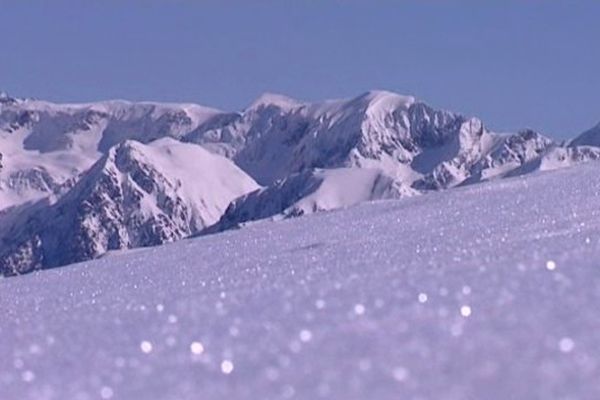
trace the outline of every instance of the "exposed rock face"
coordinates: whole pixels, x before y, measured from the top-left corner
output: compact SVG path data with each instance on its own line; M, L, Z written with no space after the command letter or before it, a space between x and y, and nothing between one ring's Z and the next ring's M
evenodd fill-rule
M72 263L97 257L111 250L157 245L187 237L216 222L232 199L258 187L255 182L227 159L210 153L196 145L179 143L167 138L149 145L128 141L114 147L86 173L76 185L55 204L35 208L29 214L27 208L23 217L5 237L0 253L0 270L5 274L14 274ZM190 171L183 171L176 167L183 166Z

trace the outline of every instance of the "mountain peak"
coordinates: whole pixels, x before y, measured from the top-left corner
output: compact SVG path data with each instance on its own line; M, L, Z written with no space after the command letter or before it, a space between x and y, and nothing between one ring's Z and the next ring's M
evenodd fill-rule
M373 101L377 100L393 98L397 100L402 100L406 102L415 102L415 97L408 95L404 95L390 91L384 90L370 90L365 92L358 96L360 98L364 98Z
M0 104L3 103L12 103L16 102L16 99L11 97L8 93L1 90L0 91Z
M267 92L261 95L251 103L249 107L248 106L246 110L256 109L272 105L283 109L287 109L296 107L302 105L303 103L297 100L287 96L275 93Z
M407 96L384 90L371 90L360 95L350 102L356 102L368 104L368 108L372 110L378 110L387 111L400 108L408 108L417 101L413 96Z

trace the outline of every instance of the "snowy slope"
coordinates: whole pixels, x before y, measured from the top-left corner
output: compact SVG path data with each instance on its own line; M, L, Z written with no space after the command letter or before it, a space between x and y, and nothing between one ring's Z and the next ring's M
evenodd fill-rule
M544 153L541 157L533 159L505 175L507 177L527 174L538 171L548 171L567 167L592 161L600 160L600 147L587 146L564 147L555 147Z
M147 145L134 141L126 141L110 149L56 204L48 205L43 201L28 208L12 221L10 229L0 229L2 244L0 251L0 273L10 274L63 265L96 257L110 250L156 245L190 236L217 221L231 201L241 195L259 188L255 182L228 159L211 153L197 145L182 143L166 137Z
M4 400L87 399L341 399L523 400L538 399L600 399L600 312L600 276L597 269L600 256L600 180L597 163L498 181L411 198L360 205L349 209L278 222L257 223L243 229L104 258L91 262L0 281L0 334L0 397Z
M269 218L277 219L293 217L322 211L326 211L343 208L367 201L406 197L420 194L415 190L404 185L376 169L356 168L339 168L337 169L315 169L292 175L273 184L242 196L231 203L217 224L207 229L204 233L212 233L238 226L242 223Z

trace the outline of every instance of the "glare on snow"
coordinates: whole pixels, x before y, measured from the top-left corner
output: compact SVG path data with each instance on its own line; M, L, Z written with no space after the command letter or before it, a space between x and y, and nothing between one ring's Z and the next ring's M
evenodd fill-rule
M226 374L230 374L233 370L234 369L234 365L232 361L228 360L223 360L221 364L221 369L222 373Z
M357 304L354 306L354 310L355 314L359 315L363 315L365 312L365 306L361 304Z
M400 382L404 381L407 379L408 375L408 371L406 368L402 367L396 367L393 371L393 375L394 379Z
M112 398L114 393L112 389L113 388L111 388L107 386L103 386L100 392L101 399L110 399Z
M467 305L464 305L460 307L460 312L463 317L468 317L471 315L472 311L471 307Z
M29 348L29 352L32 354L37 354L41 353L41 348L40 346L36 344L31 344Z
M153 346L151 342L147 341L142 341L140 344L140 348L142 352L147 354L153 351Z
M299 334L299 337L302 342L309 342L312 338L312 332L309 330L303 329L305 330L301 330Z
M202 343L198 341L195 341L190 344L190 350L192 354L198 355L202 354L204 351L204 347Z
M28 370L25 370L21 375L23 381L26 382L31 382L35 379L35 375L32 371Z
M559 342L559 348L562 352L567 353L571 352L573 349L575 345L574 341L570 338L568 337L563 337Z
M173 324L177 323L178 319L176 315L172 314L168 316L168 322L172 324Z

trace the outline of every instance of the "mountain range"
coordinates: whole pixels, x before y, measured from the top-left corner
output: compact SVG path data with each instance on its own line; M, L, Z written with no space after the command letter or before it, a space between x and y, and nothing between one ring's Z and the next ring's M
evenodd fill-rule
M115 250L156 245L196 235L218 232L265 218L278 219L351 206L364 201L406 197L486 181L564 167L600 158L600 127L594 128L566 143L559 143L531 129L509 134L490 131L480 119L430 107L413 97L382 91L371 91L351 99L306 103L275 94L265 94L241 112L226 112L193 104L111 101L83 104L59 104L38 100L0 96L0 273L8 276L87 260Z

